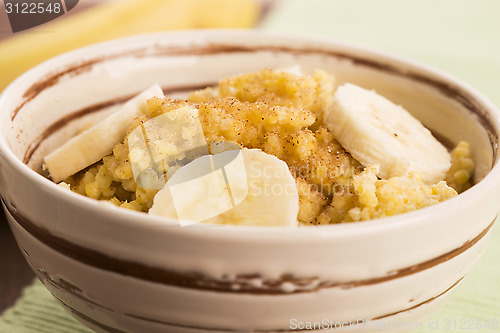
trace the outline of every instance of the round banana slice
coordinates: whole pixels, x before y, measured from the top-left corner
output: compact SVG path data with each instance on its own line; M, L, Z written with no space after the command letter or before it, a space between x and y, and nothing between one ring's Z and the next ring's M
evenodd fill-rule
M352 84L345 84L337 89L332 103L325 113L324 121L327 127L346 150L365 167L376 164L380 166L379 177L385 179L392 177L405 175L412 171L421 172L423 181L430 184L443 180L450 165L451 156L447 150L431 133L427 128L406 110L374 92Z
M258 149L227 150L216 155L205 155L178 169L168 181L164 188L157 193L149 213L162 216L178 219L181 227L200 222L214 224L225 224L255 226L298 226L297 217L299 206L298 194L295 181L285 162Z
M44 168L48 170L53 181L57 183L61 181L101 159L112 152L113 148L124 138L132 120L138 116L147 106L147 100L153 97L165 97L160 85L156 84L142 92L128 101L118 110L94 125L90 128L69 140L63 145L46 156L44 160Z

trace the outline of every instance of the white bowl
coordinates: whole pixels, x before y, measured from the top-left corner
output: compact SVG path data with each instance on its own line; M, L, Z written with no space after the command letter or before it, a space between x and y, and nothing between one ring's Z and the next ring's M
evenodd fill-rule
M377 331L383 323L386 332L406 330L405 324L423 318L446 298L472 267L483 251L487 237L499 210L497 192L500 186L498 135L500 131L500 112L478 92L453 78L434 69L393 55L324 39L241 31L193 31L136 36L95 45L62 55L33 68L10 85L0 96L0 188L9 223L28 262L51 293L78 319L98 332L190 332L291 331L316 321L326 327L348 325L353 331L366 332ZM43 156L73 135L91 119L101 118L120 102L154 83L159 83L167 93L179 93L213 84L221 77L268 67L288 67L299 63L305 72L321 68L336 75L338 83L351 82L377 91L405 107L445 141L469 140L474 150L477 184L459 196L437 205L402 215L365 222L293 229L195 225L183 228L168 220L107 205L65 190L38 174Z

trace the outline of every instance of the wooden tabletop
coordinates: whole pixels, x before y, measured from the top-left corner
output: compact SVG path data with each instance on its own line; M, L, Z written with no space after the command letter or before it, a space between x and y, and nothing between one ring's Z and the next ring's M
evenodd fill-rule
M7 222L3 209L0 213L0 265L1 269L0 278L0 315L6 309L12 305L20 295L22 289L33 281L34 277L34 274L25 260L15 240Z

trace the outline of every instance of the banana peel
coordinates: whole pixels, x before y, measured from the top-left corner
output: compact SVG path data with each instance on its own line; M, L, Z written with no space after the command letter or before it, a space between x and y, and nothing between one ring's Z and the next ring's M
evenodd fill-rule
M0 91L21 74L39 63L61 53L90 44L129 35L157 31L202 28L251 28L256 24L259 14L259 8L257 0L119 0L105 2L73 15L69 18L61 18L0 42Z

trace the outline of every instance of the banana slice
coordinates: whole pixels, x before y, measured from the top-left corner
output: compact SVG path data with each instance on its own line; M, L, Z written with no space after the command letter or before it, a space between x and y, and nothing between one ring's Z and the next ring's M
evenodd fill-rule
M256 149L227 150L214 155L205 155L182 167L170 178L164 188L155 196L153 206L148 213L178 219L182 227L199 222L214 224L227 224L253 226L298 226L297 217L299 206L298 196L295 181L287 166L284 162L273 156Z
M362 88L352 84L345 84L337 89L332 103L325 113L324 121L327 127L348 152L365 167L375 164L380 166L379 177L385 179L396 176L402 176L411 171L417 171L421 173L425 183L432 184L444 179L445 175L451 164L450 154L438 140L432 136L431 132L426 128L406 110L374 92Z
M44 160L44 168L48 170L53 181L57 183L101 159L111 153L116 144L122 141L125 136L131 121L141 113L147 106L147 100L153 97L165 97L160 86L156 84L128 101L117 111L113 113L87 130L72 138L63 145L46 156Z

